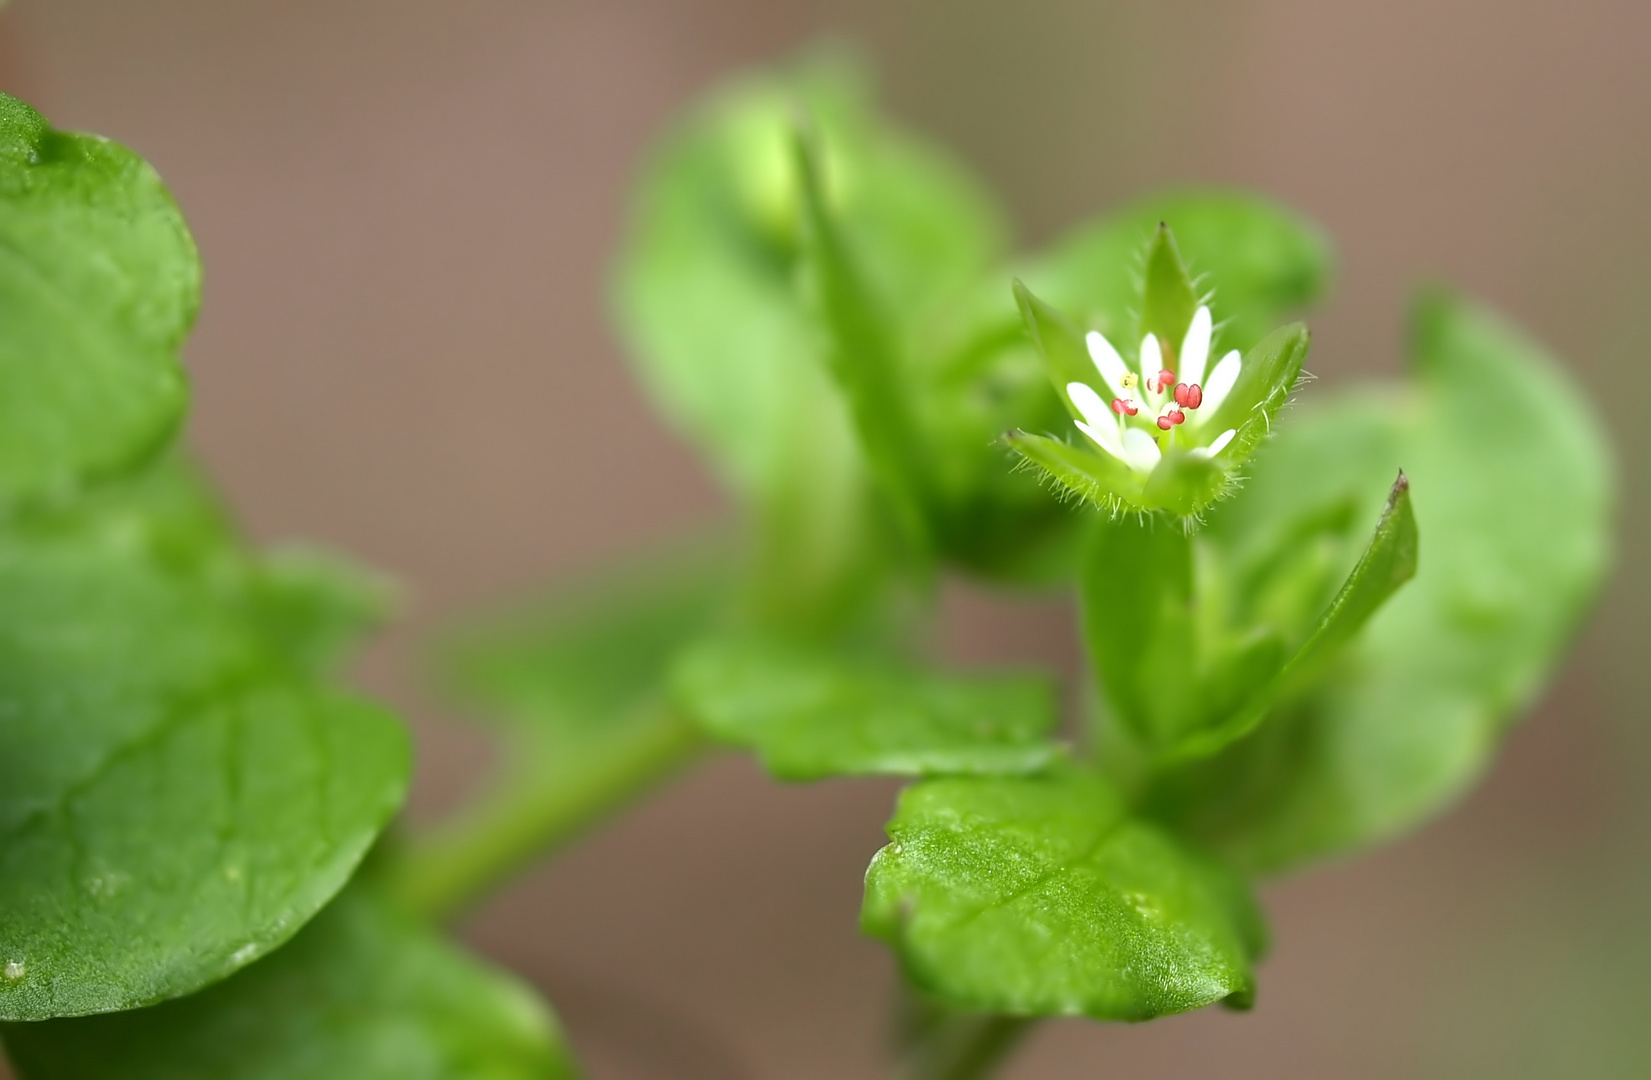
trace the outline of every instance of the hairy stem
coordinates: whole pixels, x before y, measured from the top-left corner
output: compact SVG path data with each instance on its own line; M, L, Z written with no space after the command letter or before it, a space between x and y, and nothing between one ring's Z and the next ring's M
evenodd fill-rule
M391 857L388 873L391 887L409 910L437 921L452 918L591 825L691 761L707 746L698 731L674 710L656 706L591 746L552 749L526 743L506 747L502 772L476 800L450 818L410 837Z

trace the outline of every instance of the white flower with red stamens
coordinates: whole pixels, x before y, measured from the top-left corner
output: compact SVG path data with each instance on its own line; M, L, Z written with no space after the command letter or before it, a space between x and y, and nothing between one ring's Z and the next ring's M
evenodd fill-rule
M1201 439L1202 429L1236 384L1243 363L1237 350L1227 353L1205 379L1213 326L1208 307L1198 307L1179 350L1179 374L1176 370L1177 356L1164 348L1154 334L1146 334L1141 343L1137 368L1133 371L1103 334L1090 332L1085 343L1111 401L1085 382L1071 382L1065 391L1084 419L1075 423L1093 442L1143 476L1150 473L1172 443L1184 446L1193 454L1213 456L1222 452L1236 433L1230 428L1206 443Z

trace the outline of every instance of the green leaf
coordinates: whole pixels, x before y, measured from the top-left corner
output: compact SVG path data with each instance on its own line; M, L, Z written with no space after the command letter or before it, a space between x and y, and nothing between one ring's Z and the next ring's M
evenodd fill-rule
M972 278L1002 250L1000 214L966 173L932 148L876 118L857 68L823 59L737 80L717 91L663 141L642 177L614 281L616 320L643 380L666 416L704 451L750 512L758 542L750 561L751 597L765 620L812 629L852 620L885 579L901 544L875 488L848 409L826 366L826 343L814 305L803 286L803 198L792 149L797 117L806 114L816 129L822 163L821 194L872 295L904 312L924 309Z
M817 438L820 411L846 431L846 418L826 376L814 318L796 285L805 201L793 154L793 132L799 110L815 124L825 168L821 193L871 278L867 285L874 295L921 307L965 282L1001 250L1004 231L999 213L972 178L934 149L874 117L862 77L851 65L819 60L784 73L744 77L717 91L661 145L640 186L616 282L616 304L641 372L663 408L712 454L739 488L770 488L772 471L789 469L801 443Z
M393 582L339 554L304 545L286 545L266 551L254 569L254 604L269 636L284 643L296 663L323 675L343 665L367 636L389 620L400 597Z
M1260 919L1241 882L1148 824L1129 817L1116 792L1092 775L1065 772L1037 778L954 778L923 782L905 790L887 832L893 842L875 856L867 874L862 928L893 945L910 980L949 1005L1021 1016L1081 1014L1097 1018L1140 1020L1223 1001L1244 1008L1254 995L1253 960L1264 946Z
M921 508L927 481L926 453L913 416L897 330L879 298L873 295L847 246L825 197L822 176L826 166L808 133L799 133L796 143L797 167L801 181L805 267L809 272L828 341L826 361L848 403L864 451L907 530L908 539L922 545L924 526Z
M227 975L286 940L340 888L402 798L410 762L401 726L379 709L316 683L299 660L296 640L270 634L253 560L231 545L223 521L184 472L165 470L68 507L23 515L0 538L0 757L0 958L13 973L0 981L0 1019L31 1019L128 1008L189 992Z
M1155 335L1160 344L1178 351L1197 309L1199 300L1183 263L1170 227L1161 221L1147 251L1141 301L1140 331L1126 345L1138 342L1148 333Z
M1178 757L1203 757L1250 733L1281 700L1285 700L1310 682L1402 586L1414 577L1418 563L1419 538L1406 477L1401 473L1393 486L1372 539L1339 591L1321 615L1310 636L1289 661L1268 671L1266 682L1252 681L1258 692L1218 726L1197 732L1176 747Z
M920 671L885 662L850 658L826 650L764 638L744 637L708 641L687 653L677 664L673 680L677 701L716 738L754 750L770 773L785 780L811 780L836 775L978 773L1022 773L1044 768L1057 758L1060 749L1048 740L1059 719L1055 690L1049 679L1033 676L962 677Z
M1417 516L1428 524L1428 549L1414 580L1378 611L1314 694L1215 758L1166 778L1154 796L1155 811L1254 868L1273 870L1376 842L1413 825L1461 793L1484 769L1507 726L1540 694L1609 565L1613 496L1611 459L1570 379L1534 344L1490 313L1464 300L1435 295L1419 305L1414 342L1417 393L1352 395L1302 411L1257 462L1243 497L1223 506L1207 534L1234 552L1262 551L1293 523L1351 500L1373 502L1402 465ZM1351 566L1357 551L1349 545L1342 565Z
M201 275L195 249L180 214L154 171L127 149L99 138L54 131L33 108L0 94L0 501L7 502L130 471L167 443L184 413L188 391L176 355L197 311Z
M279 952L200 994L139 1011L5 1026L3 1039L21 1080L76 1080L116 1075L126 1080L529 1080L571 1080L577 1074L552 1016L527 987L466 955L364 889L347 891Z

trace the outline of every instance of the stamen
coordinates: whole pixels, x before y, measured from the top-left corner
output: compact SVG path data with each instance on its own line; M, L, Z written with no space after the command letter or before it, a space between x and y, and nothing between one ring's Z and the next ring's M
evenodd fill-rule
M1168 431L1175 426L1183 423L1186 415L1178 408L1173 407L1168 409L1156 419L1157 426L1162 430Z
M1117 414L1123 416L1133 416L1137 414L1139 410L1131 399L1123 398L1115 398L1111 403L1112 410Z
M1120 388L1126 391L1132 390L1139 384L1139 377L1134 371L1126 371L1119 381L1120 383Z
M1171 370L1166 368L1161 370L1154 376L1148 379L1148 386L1154 393L1163 393L1166 389L1175 384L1175 373Z
M1196 409L1202 404L1203 394L1201 387L1197 384L1190 384L1180 383L1175 386L1174 398L1177 405L1186 409Z

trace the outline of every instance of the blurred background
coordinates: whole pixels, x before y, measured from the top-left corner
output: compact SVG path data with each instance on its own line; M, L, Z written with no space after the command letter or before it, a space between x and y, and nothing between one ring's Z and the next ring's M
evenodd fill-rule
M1158 1077L1651 1076L1644 975L1651 962L1651 667L1647 661L1651 493L1646 315L1651 309L1651 6L1629 0L1390 0L1382 5L1301 0L922 2L427 0L16 0L0 19L0 85L38 105L57 125L113 135L156 163L192 222L207 265L206 308L187 355L198 397L190 436L257 536L315 538L397 575L411 594L407 617L373 652L361 679L413 717L422 745L414 815L448 807L487 766L486 744L445 720L421 690L416 647L432 627L723 513L723 499L689 452L654 419L628 377L605 320L604 281L630 179L649 141L690 97L728 73L830 34L864 48L895 116L947 143L1005 194L1029 243L1158 183L1198 180L1257 186L1319 220L1337 240L1342 271L1331 303L1316 316L1312 369L1328 386L1399 370L1405 298L1416 281L1443 277L1506 311L1567 359L1617 441L1624 484L1620 570L1564 674L1473 797L1425 830L1358 861L1318 868L1267 889L1277 942L1254 1014L1209 1011L1143 1025L1045 1024L1007 1074L1016 1080L1117 1075ZM733 757L710 761L517 885L465 924L468 940L541 985L561 1012L594 1077L833 1078L882 1075L893 966L854 930L862 875L896 787L869 781L782 789ZM1007 601L960 585L948 592L948 648L958 657L1076 663L1069 610Z

